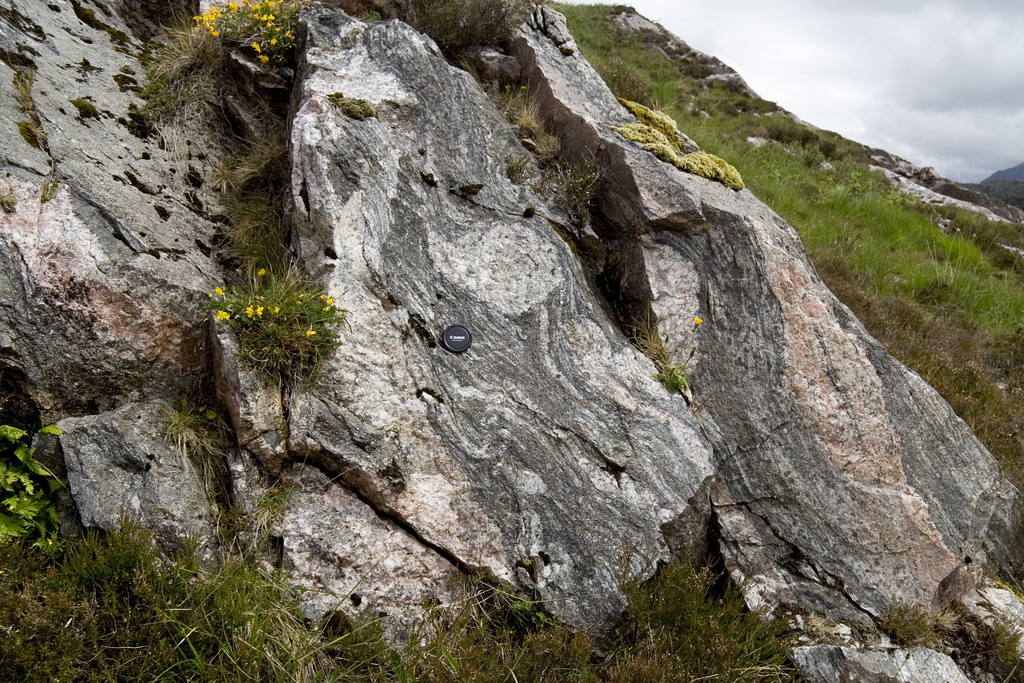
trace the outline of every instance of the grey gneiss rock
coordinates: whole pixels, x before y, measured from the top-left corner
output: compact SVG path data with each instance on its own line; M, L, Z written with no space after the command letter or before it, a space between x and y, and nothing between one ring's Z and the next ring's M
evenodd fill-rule
M747 191L730 191L718 183L679 171L617 135L608 127L629 116L580 55L566 56L540 31L524 30L513 46L546 114L575 153L594 155L605 176L596 226L611 254L605 276L624 322L633 326L649 308L683 357L694 343L700 358L691 375L698 399L697 418L713 447L719 477L711 494L720 549L736 578L746 578L747 597L753 604L793 601L847 620L881 614L898 599L935 608L958 596L971 585L964 563L1008 561L1015 533L1017 490L1001 476L998 465L949 407L924 381L891 358L817 278L795 231ZM706 320L693 341L687 335L697 314Z
M240 439L227 468L233 501L272 537L314 617L343 606L404 617L412 606L452 598L451 577L475 570L539 598L569 623L609 625L622 608L622 573L650 573L659 562L703 550L708 534L753 603L791 601L844 620L875 617L899 600L937 608L971 587L969 567L1014 563L1018 494L974 437L933 390L887 355L816 277L794 230L753 197L667 165L610 129L633 122L581 55L557 12L537 7L513 46L519 66L570 155L598 161L603 179L593 226L604 245L586 268L563 237L567 217L531 189L507 179L507 160L529 156L479 85L445 61L433 42L398 21L365 24L315 2L302 10L300 55L291 122L292 249L300 266L350 313L344 341L313 386L270 385L240 364L231 330L206 324L201 303L225 275L216 261L212 150L172 156L130 123L128 105L141 103L126 76L143 77L128 24L114 11L100 10L86 23L65 0L34 0L0 11L1 192L17 199L13 212L0 215L0 361L4 392L16 390L64 429L63 450L72 491L84 524L113 529L122 510L136 514L172 545L188 535L213 541L212 509L195 475L160 436L162 408L213 361L220 395ZM692 406L654 381L655 366L625 338L649 313L680 362L694 346ZM437 336L452 322L472 330L474 346L458 356L441 349ZM10 84L35 66L31 115ZM35 116L47 139L33 148L15 123ZM368 100L376 114L353 119L335 101ZM281 494L280 517L261 516L269 496ZM499 69L509 78L516 70L502 57Z
M167 547L181 548L188 538L210 543L214 536L216 509L200 475L184 454L178 452L161 436L169 408L161 403L149 402L125 405L113 411L93 416L65 419L59 422L69 485L84 525L110 531L118 528L123 517L137 519Z
M177 394L187 384L189 375L207 367L201 302L222 274L208 254L216 229L200 207L215 201L207 190L183 182L186 175L203 169L202 161L173 158L157 140L130 126L129 106L144 104L137 93L145 83L145 69L134 54L142 48L117 14L91 9L89 25L77 16L78 9L66 0L31 0L0 7L0 194L16 196L15 212L0 214L0 370L18 376L19 389L52 419L101 411L140 397ZM32 147L16 123L29 121L35 115L44 133ZM15 93L15 81L32 84Z
M850 648L823 645L819 646L795 648L789 656L800 670L802 680L811 683L971 683L950 657L926 648L899 649L886 651L878 650L857 651Z
M670 544L688 548L703 542L712 456L681 396L671 396L651 378L656 369L618 331L588 287L577 259L542 214L524 219L524 207L546 205L533 192L506 179L504 159L527 154L486 95L467 74L448 65L431 41L400 22L364 24L328 7L313 5L299 16L304 45L292 131L293 186L299 259L349 313L351 328L316 388L292 393L289 408L289 454L336 474L379 514L459 567L478 569L540 597L572 624L606 622L621 609L620 564L631 554L633 572L670 557ZM473 333L474 345L464 354L449 354L436 341L449 323L464 323ZM346 116L327 99L336 92L373 102L378 115L361 121Z

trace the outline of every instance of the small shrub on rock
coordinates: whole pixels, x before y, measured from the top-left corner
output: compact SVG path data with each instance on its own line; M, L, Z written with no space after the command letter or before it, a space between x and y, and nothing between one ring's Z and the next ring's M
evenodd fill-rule
M396 7L398 17L432 37L446 53L453 54L466 47L479 45L492 46L503 43L526 18L531 4L526 0L397 0L392 4Z
M291 272L281 275L269 274L261 268L244 287L216 288L205 308L214 312L214 318L230 326L238 334L241 360L254 370L268 373L279 379L309 380L314 378L323 359L342 343L334 328L345 322L347 310L339 309L321 286L302 281Z
M231 2L226 8L212 7L206 13L193 17L194 21L201 25L213 36L232 42L253 52L261 63L284 64L290 62L295 40L294 33L299 9L303 3L299 0L241 0Z

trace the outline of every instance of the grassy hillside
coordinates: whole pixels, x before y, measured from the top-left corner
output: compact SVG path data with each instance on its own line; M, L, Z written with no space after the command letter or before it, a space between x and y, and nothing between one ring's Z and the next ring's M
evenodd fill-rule
M771 103L718 84L707 88L699 80L707 69L698 62L671 58L647 48L665 42L658 34L638 35L620 28L609 19L612 6L561 5L570 29L584 54L618 95L664 109L701 146L736 166L750 190L799 230L820 276L892 354L920 374L941 393L995 455L1018 484L1024 483L1024 280L1024 250L1024 236L1020 226L988 221L968 211L923 205L894 190L881 172L869 169L865 147L840 136L797 123Z

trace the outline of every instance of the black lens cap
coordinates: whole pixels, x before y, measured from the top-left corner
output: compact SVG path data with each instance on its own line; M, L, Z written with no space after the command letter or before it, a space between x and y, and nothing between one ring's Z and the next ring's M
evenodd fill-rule
M462 325L451 325L444 330L441 341L444 348L449 351L455 353L460 353L466 351L470 346L472 342L472 338L469 329Z

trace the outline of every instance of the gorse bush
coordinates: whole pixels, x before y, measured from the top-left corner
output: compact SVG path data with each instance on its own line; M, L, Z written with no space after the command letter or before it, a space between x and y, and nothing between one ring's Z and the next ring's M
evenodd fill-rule
M295 39L294 34L298 11L304 0L242 0L230 2L226 8L212 7L203 14L192 18L213 36L226 40L253 52L261 63L285 64L291 62Z
M65 485L59 479L33 457L34 452L29 445L29 433L7 425L0 425L0 520L0 545L12 539L23 537L35 537L34 546L41 548L52 548L58 544L58 531L59 521L51 497L52 492ZM40 432L59 436L61 432L55 425L42 427Z
M240 344L241 360L253 370L267 373L279 379L311 380L315 378L321 362L342 343L335 328L345 322L346 311L337 307L334 299L326 294L322 286L304 282L290 271L280 276L260 268L243 287L217 287L205 308L215 311L214 318L228 325L237 332Z

